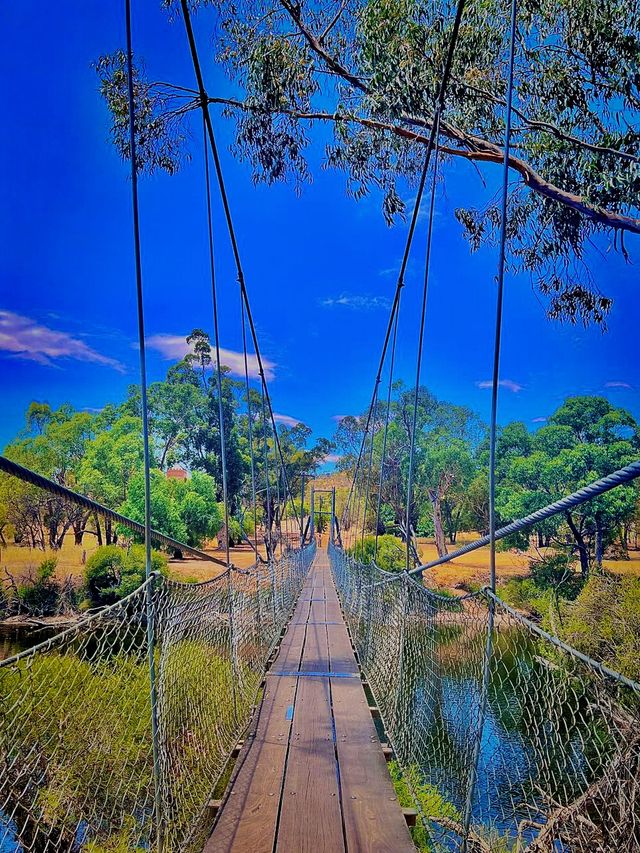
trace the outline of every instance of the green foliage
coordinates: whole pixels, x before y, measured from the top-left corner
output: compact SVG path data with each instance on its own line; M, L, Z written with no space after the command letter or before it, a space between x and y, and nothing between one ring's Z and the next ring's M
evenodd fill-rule
M574 602L563 607L563 637L578 649L635 680L640 680L640 579L631 577L618 578L606 575L592 575Z
M53 615L57 612L61 595L61 585L55 578L57 562L56 558L48 558L41 562L36 572L35 578L28 578L18 586L18 595L21 607L31 614L41 616L48 616Z
M152 527L177 540L196 547L201 547L205 540L216 535L222 524L222 516L216 500L216 492L215 483L210 476L201 472L194 472L191 478L185 480L169 479L160 471L154 469L151 473L151 519ZM144 523L145 490L143 473L138 473L132 478L127 499L119 509L121 513L140 523ZM140 534L134 534L134 539L140 540Z
M91 661L80 660L73 654L48 653L39 655L13 668L0 670L0 689L3 695L21 699L14 709L12 721L12 740L23 748L12 760L17 768L29 769L30 756L37 756L47 771L34 776L40 780L37 801L44 814L40 831L44 833L49 826L74 832L86 816L84 809L88 791L94 802L100 802L104 815L114 815L114 825L103 827L106 839L113 832L118 836L121 832L118 816L124 814L139 814L140 795L151 783L151 745L148 667L145 660L123 654ZM18 778L14 787L8 778L4 789L6 797L19 799L22 789Z
M99 547L86 562L84 577L87 594L94 605L111 604L131 593L144 581L146 574L146 560L144 545L133 545L127 549L114 545ZM160 552L152 550L151 555L152 571L167 575L167 559Z
M460 814L453 804L444 799L436 787L422 781L418 766L412 766L403 772L396 761L391 761L388 766L400 806L404 808L413 808L418 802L421 812L430 819L445 818L459 823L461 819ZM426 853L432 853L435 849L430 840L428 833L419 820L417 825L411 829L411 834L417 849Z
M568 554L560 552L547 554L543 558L530 561L531 576L536 587L542 591L550 589L564 598L571 600L575 599L583 587L584 581L576 572L572 560Z
M320 139L331 129L325 164L345 173L347 192L357 200L376 192L388 224L406 212L400 191L418 179L453 24L453 6L419 0L365 0L336 9L333 0L317 0L310 15L299 3L255 0L227 4L215 0L218 53L240 94L227 104L226 114L236 121L235 154L251 165L255 181L293 181L296 186L312 177L306 153L312 129L321 124ZM546 300L549 317L604 324L612 300L600 292L586 259L603 241L628 258L624 231L637 232L640 136L634 117L639 109L638 58L640 51L640 17L637 4L618 0L523 0L519 7L515 82L518 104L512 164L521 177L509 195L507 244L514 266L525 272ZM482 184L502 159L508 47L504 3L487 0L467 6L458 38L447 95L447 156L474 161ZM166 83L152 84L137 67L134 80L139 158L143 168L176 171L186 133L177 116L190 109L176 110ZM122 51L98 61L102 92L113 115L112 136L121 155L128 156L126 78ZM501 218L498 201L494 196L476 206L458 208L455 213L472 250L496 243Z
M378 536L378 548L376 558L376 564L382 569L389 572L405 570L406 562L405 546L399 538L388 534ZM361 538L346 552L362 563L369 563L374 560L375 550L375 536L366 536L363 543Z
M506 603L519 610L541 617L548 613L550 602L550 594L548 590L541 589L532 578L511 578L499 586L499 595Z
M497 508L501 519L508 520L526 515L637 459L639 443L639 426L625 409L614 408L606 399L599 397L576 397L567 399L550 418L548 425L539 430L525 443L520 438L513 452L507 453L501 467L497 496ZM541 544L568 535L579 558L583 576L587 575L595 559L597 563L602 555L597 553L598 541L604 549L618 535L621 524L634 515L637 498L637 487L632 484L619 487L564 515L554 517L535 528ZM516 543L522 547L526 538L520 537Z

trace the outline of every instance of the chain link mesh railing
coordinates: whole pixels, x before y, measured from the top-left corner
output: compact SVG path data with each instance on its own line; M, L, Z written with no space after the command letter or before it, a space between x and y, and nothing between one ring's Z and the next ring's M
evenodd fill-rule
M429 850L507 851L629 853L640 850L640 687L592 661L545 633L487 591L457 599L436 595L404 574L390 576L374 566L356 563L339 549L331 549L332 566L351 634L395 755L421 815L420 843Z
M213 823L207 805L232 751L247 724L257 698L267 658L286 623L314 555L312 547L287 553L273 564L246 571L233 570L202 584L182 584L154 576L126 599L80 621L77 625L40 645L0 663L0 851L44 853L156 850L199 850ZM158 750L160 765L160 820L156 822L147 622L149 590L155 645L154 659L157 688Z

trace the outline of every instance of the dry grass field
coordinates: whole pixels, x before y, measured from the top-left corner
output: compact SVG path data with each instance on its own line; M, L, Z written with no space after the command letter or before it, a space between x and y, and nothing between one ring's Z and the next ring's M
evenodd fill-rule
M83 556L87 560L96 548L94 537L87 536L82 547L75 547L72 536L68 536L62 549L56 552L36 550L18 546L0 547L0 577L6 581L6 570L18 580L34 571L43 559L54 556L57 560L57 575L60 579L71 576L80 583L83 573ZM429 571L428 585L455 591L462 585L481 586L489 582L489 548L483 548ZM223 571L223 567L215 563L194 558L169 560L169 571L172 578L182 581L199 582L214 578ZM530 560L535 552L501 551L497 553L498 580L527 575ZM612 572L622 575L640 576L640 551L630 551L630 560L605 560L605 567ZM231 561L240 568L246 568L255 562L253 550L247 545L231 548ZM420 557L426 562L436 558L437 554L434 542L428 539L419 539ZM476 537L474 533L461 533L455 546L450 546L450 550L460 547ZM220 559L224 559L224 553L212 543L203 550Z
M17 581L34 571L45 558L54 557L57 561L56 575L60 579L71 577L80 584L84 569L83 557L85 562L96 549L95 540L88 535L82 548L74 545L73 536L68 536L62 548L57 551L45 551L12 545L0 548L0 579L6 583L8 571ZM225 568L215 563L195 558L169 560L169 570L171 578L181 581L199 582L213 578L220 574ZM242 546L231 549L231 559L234 565L244 569L255 561L253 550L248 546ZM214 544L203 549L216 558L224 560L224 552L217 549Z

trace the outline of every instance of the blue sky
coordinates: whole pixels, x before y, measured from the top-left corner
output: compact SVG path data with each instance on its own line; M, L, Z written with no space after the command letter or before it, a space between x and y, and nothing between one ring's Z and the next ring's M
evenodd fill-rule
M99 55L124 46L123 4L73 0L44 15L41 3L25 0L0 7L4 47L0 60L5 119L0 139L3 199L0 215L0 375L3 390L0 446L22 426L25 407L33 399L91 409L122 398L129 384L137 381L136 316L128 171L109 142L109 121L91 65ZM273 407L281 415L308 423L317 435L333 435L336 416L361 411L369 401L406 226L386 227L376 194L358 203L346 196L343 175L321 169L322 139L309 151L315 180L298 197L291 186L253 186L248 165L236 162L227 149L234 133L231 124L218 116L216 121L252 305L264 356L271 362ZM640 416L640 369L637 356L637 331L640 326L636 268L612 253L591 259L601 288L616 299L607 334L549 322L525 275L507 279L499 420L521 419L533 426L551 413L567 394L600 393ZM499 177L490 166L486 191L467 164L447 164L437 203L423 380L439 397L468 405L488 417L490 390L482 385L490 377L496 254L490 249L471 256L452 211L463 202L480 203ZM146 321L150 347L150 380L163 377L178 339L197 326L212 330L199 123L192 123L191 159L176 177L157 175L140 182ZM171 23L157 1L134 3L134 43L151 77L192 86L193 75L181 21ZM397 373L409 381L413 372L426 220L423 216L403 299ZM235 352L241 347L238 292L219 209L216 218L223 348ZM233 91L223 72L212 63L212 13L210 9L195 20L209 93L222 96ZM638 240L627 241L637 258Z

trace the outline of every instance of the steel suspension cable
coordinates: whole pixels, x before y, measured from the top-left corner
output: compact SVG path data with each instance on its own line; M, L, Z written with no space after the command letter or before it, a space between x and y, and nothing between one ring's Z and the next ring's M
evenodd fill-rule
M245 306L261 380L274 433L276 447L284 473L287 492L297 520L297 511L288 480L284 459L277 432L273 409L267 384L265 371L247 291L245 278L232 216L209 108L209 100L206 90L191 20L188 0L180 0L193 65L198 87L200 104L204 119L214 164L215 171L236 269L238 283Z
M502 326L506 244L510 144L514 83L514 70L517 15L517 0L512 0L511 13L510 44L506 103L502 193L501 204L501 224L499 240L495 330L492 377L492 390L490 424L489 479L489 524L490 546L490 586L494 593L496 586L496 553L495 538L496 526L495 503L495 477L497 413Z
M143 443L145 575L148 582L152 574L151 535L151 498L146 349L139 212L138 175L136 144L135 109L131 8L131 0L125 0L126 43L127 55L127 82L133 225L137 310ZM150 685L153 767L154 785L154 804L156 824L156 840L159 853L163 851L162 806L162 786L160 765L158 715L155 661L155 630L152 595L152 585L148 583L145 590L145 599L147 622L147 650Z
M371 479L373 460L373 455L375 432L375 415L372 423L372 428L370 438L370 442L368 463L367 472L365 480L365 492L363 512L362 533L362 554L364 558L364 545L368 507L371 483ZM378 401L376 399L376 410Z
M377 499L374 553L374 563L377 559L378 544L380 521L381 503L384 471L387 443L391 404L391 399L393 383L394 367L397 339L399 313L398 309L395 318L390 358L389 379L386 406L385 420L381 453L380 470Z
M406 507L405 526L406 545L405 564L406 572L410 567L410 556L412 538L411 531L411 513L413 502L413 479L420 380L424 338L431 255L434 213L439 154L439 144L440 110L436 116L436 134L429 213L423 289L420 319L419 339L417 353L414 396L411 428Z
M222 373L220 353L218 307L214 249L209 162L206 126L203 120L203 135L207 217L207 227L212 301L218 398L218 410L222 476L225 532L225 551L226 563L230 566L230 543L228 485L226 447L223 403L222 378Z
M70 502L104 518L128 528L141 536L145 536L145 529L144 525L93 500L37 473L3 456L0 456L0 471ZM213 562L221 566L225 565L221 559L172 538L152 528L150 532L150 538L159 544L204 560Z
M462 17L466 0L458 0L452 32L436 102L435 111L429 134L423 167L420 178L406 241L390 314L386 330L380 359L364 433L357 460L350 491L343 515L343 520L347 517L352 498L357 472L361 463L374 402L377 394L396 314L399 308L400 294L404 284L404 279L419 213L427 175L436 136L436 120L443 108L447 85L450 75Z
M263 435L263 461L265 474L266 508L267 506L266 517L266 540L265 544L268 550L268 559L271 560L273 556L272 519L271 493L270 484L270 478L268 454L267 433L266 406L264 387L264 383L261 386L261 403Z
M245 385L247 400L248 435L250 458L251 484L254 526L254 547L256 559L259 563L260 557L258 546L257 503L256 481L255 458L253 442L253 430L248 363L245 309L243 299L240 300L241 310L241 320L245 381Z
M510 142L514 79L514 64L516 44L517 12L517 0L511 0L508 77L506 103L500 238L499 245L497 295L492 381L492 391L490 425L489 498L490 583L492 593L496 591L496 532L495 509L495 462L499 368L501 343L507 218ZM467 853L469 833L473 810L473 800L476 788L485 721L494 637L495 601L490 598L481 694L478 712L478 727L471 760L463 820L464 832L462 853Z

